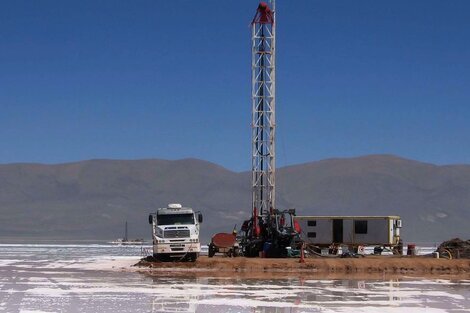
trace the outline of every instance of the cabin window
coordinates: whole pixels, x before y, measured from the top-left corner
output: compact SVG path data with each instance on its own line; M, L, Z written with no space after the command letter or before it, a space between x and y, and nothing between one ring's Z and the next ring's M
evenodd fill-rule
M316 220L309 220L307 223L308 226L316 226L317 222L316 224Z
M355 234L367 234L368 229L367 220L358 220L354 221Z
M316 232L308 232L307 235L309 238L316 238Z

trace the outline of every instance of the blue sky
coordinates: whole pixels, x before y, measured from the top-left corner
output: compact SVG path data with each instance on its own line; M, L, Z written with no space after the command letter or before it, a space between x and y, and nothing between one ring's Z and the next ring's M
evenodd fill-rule
M31 1L2 1L0 16L0 163L32 162L58 163L97 158L128 159L153 158L176 159L191 157L208 160L237 171L248 170L250 166L251 79L250 74L250 22L256 9L258 1ZM470 1L295 1L277 0L277 165L282 166L327 158L389 153L436 164L470 163Z

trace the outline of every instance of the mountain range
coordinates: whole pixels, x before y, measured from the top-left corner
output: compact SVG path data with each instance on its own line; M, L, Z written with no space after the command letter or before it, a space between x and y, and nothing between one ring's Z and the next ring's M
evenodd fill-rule
M251 215L251 172L234 172L212 163L197 159L169 160L150 159L146 160L93 160L54 165L36 164L0 164L0 238L113 239L123 236L125 221L129 223L129 237L150 240L151 234L147 219L148 214L170 203L179 203L201 211L205 217L201 232L203 242L208 242L212 234L219 232L229 232ZM402 234L405 242L433 243L456 237L470 238L470 165L449 165L441 166L405 159L390 155L369 155L355 158L328 159L276 169L276 199L278 208L295 208L298 215L400 215L403 221Z

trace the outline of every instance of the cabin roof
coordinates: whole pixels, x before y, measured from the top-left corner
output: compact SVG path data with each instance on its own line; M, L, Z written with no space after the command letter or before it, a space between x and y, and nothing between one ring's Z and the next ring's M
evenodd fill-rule
M295 219L300 220L325 220L334 219L353 220L364 220L391 219L395 220L396 219L401 219L400 216L396 216L393 215L389 216L295 216Z

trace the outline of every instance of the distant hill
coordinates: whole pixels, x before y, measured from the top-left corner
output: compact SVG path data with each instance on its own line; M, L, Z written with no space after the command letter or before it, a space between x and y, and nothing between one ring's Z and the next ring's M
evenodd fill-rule
M14 164L0 165L0 237L21 237L75 239L113 239L123 235L125 220L129 222L130 237L150 239L150 228L147 223L148 213L169 203L178 202L202 211L205 219L202 232L203 240L208 241L213 233L231 230L235 224L239 225L250 216L251 197L249 172L236 173L209 162L193 159L175 161L159 160L93 160L74 163L53 165L31 164ZM355 158L324 160L277 169L277 208L296 208L299 215L401 215L404 222L403 234L406 241L437 242L458 236L470 239L470 165L437 166L387 155L373 155Z

